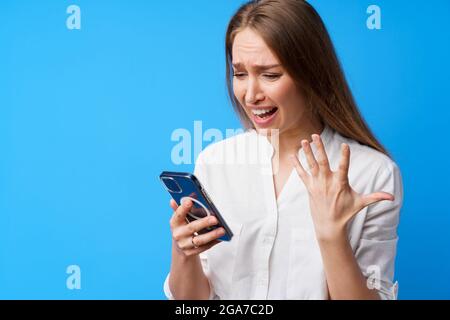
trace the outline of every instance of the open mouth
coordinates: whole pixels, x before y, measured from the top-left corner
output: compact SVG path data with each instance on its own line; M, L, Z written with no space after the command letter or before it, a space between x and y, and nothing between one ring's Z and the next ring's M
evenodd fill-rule
M275 113L278 109L277 107L271 107L273 108L259 109L252 109L251 111L253 114L254 115L262 119L268 118Z

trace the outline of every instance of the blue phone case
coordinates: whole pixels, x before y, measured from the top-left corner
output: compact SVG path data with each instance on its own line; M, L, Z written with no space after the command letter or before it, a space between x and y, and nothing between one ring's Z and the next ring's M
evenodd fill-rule
M225 229L225 234L217 240L230 241L233 235L233 234L202 186L199 180L192 173L163 171L159 177L164 186L179 206L184 198L188 198L192 201L193 205L190 211L186 217L188 223L207 216L208 215L212 215L216 217L218 221L218 224L204 229L197 233L201 234L209 232L217 228L222 227Z

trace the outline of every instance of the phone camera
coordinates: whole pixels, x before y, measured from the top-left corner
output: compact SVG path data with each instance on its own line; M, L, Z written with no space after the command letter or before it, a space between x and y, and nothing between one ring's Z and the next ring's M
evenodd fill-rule
M182 191L182 189L176 180L170 177L161 177L160 179L167 190L171 193L181 193Z

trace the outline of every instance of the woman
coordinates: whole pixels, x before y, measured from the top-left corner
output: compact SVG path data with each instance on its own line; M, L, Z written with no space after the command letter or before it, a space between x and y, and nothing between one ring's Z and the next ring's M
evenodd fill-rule
M222 228L197 236L196 232L217 222L212 216L186 224L185 217L192 204L188 201L179 206L172 200L171 204L174 214L170 222L173 240L171 269L164 286L167 298L174 299L397 299L397 283L393 283L399 216L403 195L400 171L383 147L376 139L360 115L342 71L326 28L318 14L305 0L263 0L251 1L240 8L230 21L226 36L227 79L231 100L247 131L207 147L197 158L195 173L235 234L231 242L220 242L216 239L223 235ZM259 162L228 160L240 158L254 145L258 145ZM261 170L264 163L269 164L270 176Z

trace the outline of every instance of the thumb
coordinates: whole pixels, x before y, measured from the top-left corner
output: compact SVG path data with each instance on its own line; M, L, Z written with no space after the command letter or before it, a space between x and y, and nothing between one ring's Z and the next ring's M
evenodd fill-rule
M376 192L368 195L362 196L361 203L361 207L364 208L368 206L377 202L385 200L394 201L395 197L391 194L386 192Z

